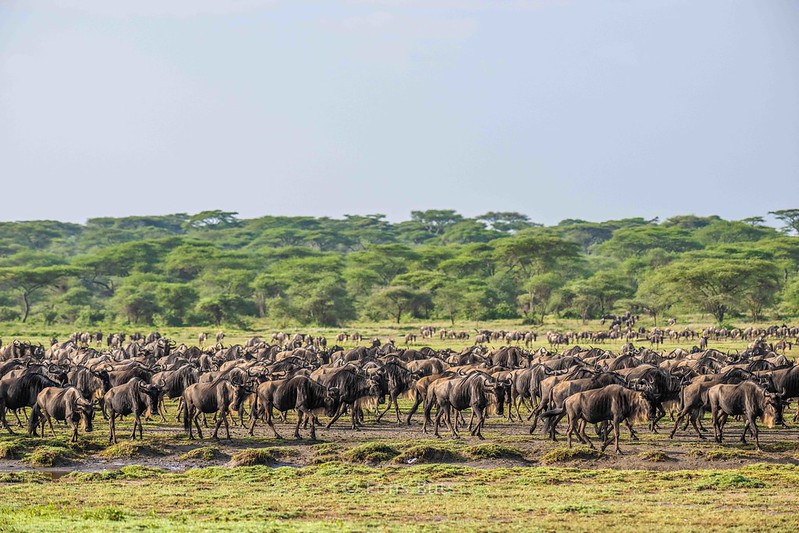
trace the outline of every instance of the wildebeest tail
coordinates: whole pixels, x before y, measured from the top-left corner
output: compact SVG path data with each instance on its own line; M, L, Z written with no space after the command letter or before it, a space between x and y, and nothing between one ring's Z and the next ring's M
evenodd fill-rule
M561 415L565 413L565 408L556 408L549 410L545 411L539 415L540 417L545 418L549 418Z
M184 396L182 404L182 414L184 426L184 429L187 434L191 431L191 419L189 415L189 411L187 399Z

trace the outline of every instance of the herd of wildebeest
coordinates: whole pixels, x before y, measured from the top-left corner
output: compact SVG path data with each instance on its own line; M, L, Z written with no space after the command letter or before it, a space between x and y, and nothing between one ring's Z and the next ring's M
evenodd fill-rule
M195 347L177 343L156 333L141 335L76 333L63 343L54 339L50 347L17 340L0 347L0 421L10 433L9 411L31 436L55 432L52 420L69 424L75 442L81 421L88 432L98 411L109 424L109 442L117 442L116 424L119 417L133 417L132 439L143 437L143 422L155 416L166 422L165 398L178 400L177 418L190 438L201 437L210 417L215 439L223 424L229 439L231 422L248 428L251 436L257 423L265 423L278 438L274 416L286 422L289 411L296 412L295 439L304 425L314 440L319 417L325 417L328 429L344 414L351 430L380 421L392 408L397 423L411 425L414 415L422 417L422 431L438 434L444 426L454 438L464 428L479 439L489 416L504 417L533 434L537 429L556 440L561 419L567 419L566 437L594 447L585 429L591 423L603 449L612 441L618 454L620 429L625 425L632 439L637 439L634 424L645 422L648 430L656 433L667 420L671 437L691 425L699 439L704 439L703 415L710 412L715 440L721 442L728 417L739 417L744 423L741 441L751 434L760 449L757 420L765 418L777 426L786 426L782 414L792 398L799 398L799 368L785 355L799 335L799 328L786 325L734 331L711 327L701 331L633 328L629 320L614 322L609 331L622 333L627 341L618 354L595 346L585 348L576 343L597 337L578 333L545 333L550 346L531 350L529 340L538 336L532 332L480 331L473 346L458 350L422 347L396 346L394 342L339 334L336 342L363 344L345 349L337 345L328 348L325 337L277 332L267 341L255 337L243 344L225 345L221 331L212 345L202 333ZM666 351L653 350L663 338L705 340L702 346ZM735 338L749 342L744 351L707 349L707 339ZM424 340L436 334L449 339L452 332L424 326L418 335ZM397 399L408 398L414 402L403 418ZM632 343L647 338L651 347ZM470 410L468 423L463 413Z

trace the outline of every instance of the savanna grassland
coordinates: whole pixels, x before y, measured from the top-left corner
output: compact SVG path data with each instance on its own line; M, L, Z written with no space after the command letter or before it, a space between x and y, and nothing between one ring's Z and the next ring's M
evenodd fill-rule
M545 227L518 213L490 213L469 219L451 210L414 211L408 221L390 222L383 216L237 218L237 213L220 211L147 217L97 218L78 224L47 221L0 223L0 337L5 345L18 338L47 346L78 331L111 333L160 332L177 343L198 344L198 334L224 331L226 347L257 336L269 342L274 331L301 332L326 337L331 347L338 332L361 333L367 346L374 338L404 347L460 350L473 344L478 330L536 331L540 337L529 348L548 347L546 331L609 331L601 316L631 312L647 332L675 317L674 330L796 323L799 312L799 209L773 212L784 228L772 228L760 216L738 221L688 215L663 220L639 218L598 222L570 219ZM422 432L420 412L408 426L388 415L379 423L367 412L364 427L354 432L344 420L318 431L318 440L278 440L260 423L251 438L239 424L231 428L232 440L190 441L176 420L177 402L167 401L167 421L154 417L144 423L144 441L127 441L133 420L119 422L120 444L108 445L108 426L97 413L94 433L81 432L77 443L69 443L67 427L56 424L56 437L27 437L24 427L0 436L0 531L165 529L170 530L572 530L741 530L796 531L799 527L799 433L790 411L787 428L761 428L762 451L736 442L742 423L731 421L724 445L703 441L685 430L668 439L669 418L656 435L639 426L640 442L622 433L622 456L529 434L529 423L491 415L484 430L485 442L472 437L438 439ZM467 333L469 338L404 340L426 325ZM656 347L643 337L635 343L665 352L698 344L698 339L676 341L667 336ZM743 350L750 341L709 339L709 346L726 352ZM290 436L296 414L289 413L287 422L277 421L279 433ZM595 345L618 352L625 341L620 338Z
M651 528L682 530L794 531L799 525L796 491L799 486L799 431L793 422L788 429L761 427L762 451L736 442L742 424L730 422L725 444L701 441L690 431L678 431L674 440L668 439L669 419L657 435L640 428L640 442L622 435L623 456L579 446L569 449L561 436L554 444L539 432L529 436L529 423L492 416L485 427L485 442L472 437L437 439L421 431L421 413L409 425L397 424L390 412L379 424L368 413L365 427L353 432L342 419L332 429L319 429L318 440L278 440L260 423L250 438L245 427L232 427L232 440L189 441L176 418L177 402L167 401L167 421L146 421L144 441L127 441L132 420L119 423L120 444L108 445L107 425L97 416L94 433L81 432L77 443L69 443L66 426L56 425L57 437L31 438L15 427L16 434L0 436L0 529L15 531L50 529L117 530L148 528L171 530L487 530L594 530L601 527L630 532ZM401 324L386 322L354 326L365 338L400 339L425 323ZM238 343L257 335L268 339L275 329L265 324L255 331L226 329L225 344ZM555 330L600 329L598 323L563 321L543 326ZM201 328L176 328L164 332L176 340L194 343ZM474 341L432 338L414 345L461 348ZM67 335L67 328L36 330L26 337L34 340ZM745 341L711 341L711 346L724 350L744 349ZM479 324L479 328L511 329L519 325L508 321ZM332 337L339 331L329 328L306 328L302 331ZM295 419L291 413L287 423L277 422L278 431L289 436ZM622 341L612 341L602 347L618 351ZM454 329L466 331L477 324L464 323ZM408 411L409 400L400 400L401 410ZM531 348L548 344L541 337ZM670 342L659 349L673 349Z

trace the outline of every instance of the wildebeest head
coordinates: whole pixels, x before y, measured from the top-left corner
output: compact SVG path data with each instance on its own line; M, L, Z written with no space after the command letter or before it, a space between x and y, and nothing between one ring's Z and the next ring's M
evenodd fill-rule
M85 432L92 432L93 430L92 420L93 420L94 407L93 403L84 399L79 397L77 400L77 406L80 413L84 422Z
M373 376L370 376L367 380L368 392L368 396L376 397L379 405L385 403L385 387L383 387L381 383L381 379L385 381L385 377L381 374L377 374Z
M341 395L339 389L336 387L327 387L325 396L324 397L325 414L330 417L334 416L338 410Z
M783 413L785 408L790 402L784 398L785 390L783 389L777 393L770 392L766 390L763 392L765 397L764 414L764 418L768 426L772 427L784 424Z

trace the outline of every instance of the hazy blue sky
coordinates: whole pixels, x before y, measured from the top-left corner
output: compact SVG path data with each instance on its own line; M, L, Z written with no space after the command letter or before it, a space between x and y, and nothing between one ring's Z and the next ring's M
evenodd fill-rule
M540 1L513 0L323 1L189 0L81 1L6 0L0 3L0 220L51 219L82 221L89 217L190 212L216 208L237 211L244 217L277 214L331 215L384 212L393 220L407 219L412 209L453 208L469 216L492 210L518 210L545 224L569 217L593 220L692 213L741 218L799 205L799 1L743 0Z

